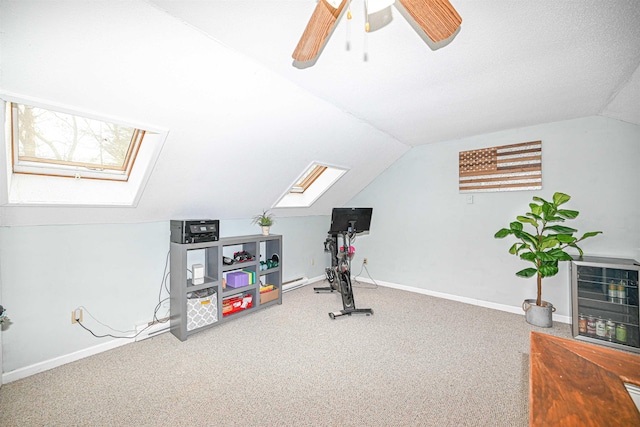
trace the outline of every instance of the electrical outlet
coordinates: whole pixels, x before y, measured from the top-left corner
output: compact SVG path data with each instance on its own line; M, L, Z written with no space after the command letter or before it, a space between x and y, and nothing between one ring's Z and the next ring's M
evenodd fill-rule
M83 321L83 310L81 309L76 309L72 311L71 318L71 322L72 324Z
M363 259L363 264L367 265L368 263L368 259L366 258Z

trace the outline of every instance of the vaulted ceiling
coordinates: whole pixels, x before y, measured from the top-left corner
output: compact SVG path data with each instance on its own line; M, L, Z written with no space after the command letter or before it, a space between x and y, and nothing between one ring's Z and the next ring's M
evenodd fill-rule
M348 173L310 208L281 210L278 216L327 215L332 207L343 205L412 147L501 130L598 114L640 125L640 10L635 0L549 0L529 1L451 0L464 21L458 33L444 43L432 44L393 6L389 25L364 35L364 0L351 0L352 21L343 16L316 63L306 68L293 67L292 53L314 9L316 0L192 0L68 1L0 0L0 92L33 98L45 104L53 104L168 130L168 137L138 205L134 209L51 206L16 206L0 208L0 225L153 221L179 217L248 218L273 204L313 160L347 168Z
M166 12L262 64L306 90L407 144L413 146L511 128L599 114L640 124L640 8L635 0L598 1L569 1L449 0L463 19L460 30L451 40L435 45L394 7L390 8L391 24L364 35L364 0L351 0L353 20L343 16L315 65L301 70L293 66L291 55L315 6L315 0L272 1L254 0L201 1L195 0L151 0Z

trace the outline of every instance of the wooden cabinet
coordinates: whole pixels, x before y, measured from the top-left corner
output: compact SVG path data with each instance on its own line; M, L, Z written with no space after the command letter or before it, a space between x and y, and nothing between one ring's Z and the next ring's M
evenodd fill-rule
M550 426L603 426L640 426L640 414L631 394L631 390L640 387L640 356L625 352L552 336L532 331L530 353L530 378L529 425L545 427Z

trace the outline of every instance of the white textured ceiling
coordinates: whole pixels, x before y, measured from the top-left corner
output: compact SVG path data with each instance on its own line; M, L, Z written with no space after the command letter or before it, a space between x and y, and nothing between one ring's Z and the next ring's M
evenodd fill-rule
M636 0L503 1L451 0L463 20L460 31L449 43L433 50L395 8L391 8L393 19L388 26L366 35L363 30L363 0L352 0L353 19L349 22L344 15L316 64L301 70L292 66L291 54L315 6L315 0L278 1L252 0L203 1L193 0L152 0L153 4L226 45L261 63L304 89L411 146L500 130L597 114L640 124L640 8ZM364 62L365 43L367 58Z

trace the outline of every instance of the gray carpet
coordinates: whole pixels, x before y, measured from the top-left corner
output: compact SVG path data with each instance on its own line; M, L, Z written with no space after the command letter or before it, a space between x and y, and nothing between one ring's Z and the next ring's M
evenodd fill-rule
M314 294L311 284L284 294L282 305L272 307L193 335L183 343L169 333L92 356L3 386L0 390L0 426L247 426L526 426L528 422L528 394L529 332L533 330L569 338L569 325L556 323L552 329L532 328L521 316L394 289L361 284L354 289L357 306L374 308L374 316L354 316L331 320L327 313L342 308L338 294Z

